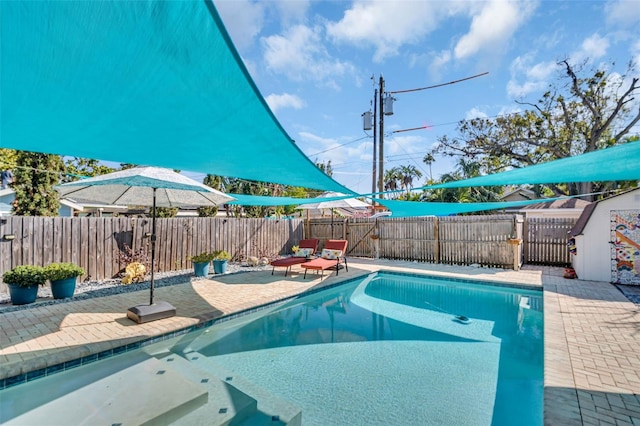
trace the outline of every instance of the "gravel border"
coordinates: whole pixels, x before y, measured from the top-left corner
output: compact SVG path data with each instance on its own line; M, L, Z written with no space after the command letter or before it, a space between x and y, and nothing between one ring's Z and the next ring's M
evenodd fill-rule
M51 288L47 285L38 289L38 297L34 303L23 305L12 305L8 291L0 294L0 314L69 302L130 292L149 290L150 281L146 280L140 283L122 284L119 278L99 281L86 281L77 283L73 298L61 299L52 299ZM180 284L184 284L193 281L205 279L209 277L195 277L192 269L188 270L173 271L154 274L154 288L158 288ZM254 266L250 267L242 264L229 263L225 275L268 270L269 266Z

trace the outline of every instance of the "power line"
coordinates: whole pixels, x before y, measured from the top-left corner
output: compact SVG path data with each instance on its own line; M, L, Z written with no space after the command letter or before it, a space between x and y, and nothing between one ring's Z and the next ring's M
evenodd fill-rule
M345 146L365 139L371 138L369 135L362 137L343 144L338 145L334 147L318 152L311 154L307 156L310 157L325 153Z
M436 85L419 88L386 92L392 94L405 93L418 91L435 88L442 87L448 85L455 84L464 81L472 79L483 76L488 74L488 72L483 73L479 74L461 79L448 82Z

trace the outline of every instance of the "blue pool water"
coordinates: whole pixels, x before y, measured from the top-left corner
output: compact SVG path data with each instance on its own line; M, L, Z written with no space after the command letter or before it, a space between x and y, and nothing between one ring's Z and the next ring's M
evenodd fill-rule
M218 321L214 325L146 345L142 348L4 390L0 402L0 423L12 419L6 424L36 424L43 419L59 418L66 425L104 418L103 424L119 424L127 403L147 407L128 395L156 403L146 414L186 396L179 387L198 393L186 380L201 384L203 375L190 376L195 370L256 390L259 408L287 407L283 412L302 412L302 425L543 425L543 333L542 291L387 272L379 272L243 315ZM212 411L194 409L184 413L175 424L210 424ZM221 399L212 392L205 408L217 412ZM172 389L152 384L171 374ZM67 401L73 401L78 410L69 411ZM165 393L167 403L155 402Z
M543 334L542 292L388 273L378 273L361 280L296 299L259 317L241 318L213 326L207 333L189 343L183 350L197 352L213 359L235 373L247 377L270 392L302 408L303 424L492 425L541 425L543 394Z

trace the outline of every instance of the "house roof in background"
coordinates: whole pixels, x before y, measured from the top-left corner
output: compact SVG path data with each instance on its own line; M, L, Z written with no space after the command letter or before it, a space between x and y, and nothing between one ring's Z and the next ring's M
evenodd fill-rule
M535 192L530 189L519 187L517 188L516 188L506 192L500 199L504 199L514 194L518 194L522 196L524 198L530 199L534 199L541 198L536 196Z
M535 204L525 206L520 210L540 210L563 209L579 209L581 210L592 203L587 201L576 198L569 198L565 199L559 199L552 201L542 202Z

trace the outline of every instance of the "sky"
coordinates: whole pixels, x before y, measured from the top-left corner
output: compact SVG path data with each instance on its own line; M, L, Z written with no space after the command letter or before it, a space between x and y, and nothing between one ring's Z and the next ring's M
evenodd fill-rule
M313 162L331 162L334 179L358 193L372 192L373 132L363 130L363 112L370 110L380 77L384 78L386 92L414 89L447 83L484 73L489 74L437 88L395 94L394 114L384 118L384 169L411 164L424 174L413 186L421 186L430 175L435 179L453 170L455 163L450 158L437 157L430 168L421 160L442 135L456 136L456 124L461 120L479 117L493 117L523 110L515 101L535 102L551 83L558 82L563 73L556 61L567 59L574 65L588 60L586 70L599 65L623 75L631 59L640 65L640 0L593 1L500 1L279 1L213 0L234 44L262 95L287 133ZM200 181L205 175L183 172ZM415 128L420 130L392 133ZM637 125L632 133L640 133Z

